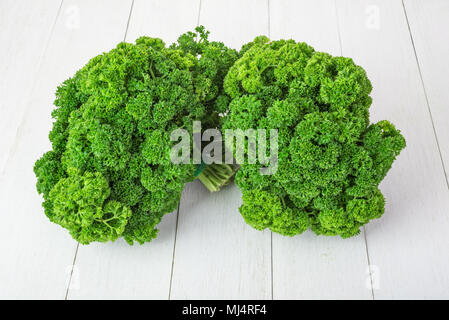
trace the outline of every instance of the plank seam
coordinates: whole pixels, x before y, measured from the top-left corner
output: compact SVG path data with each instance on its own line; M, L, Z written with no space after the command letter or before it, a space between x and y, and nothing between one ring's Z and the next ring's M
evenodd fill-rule
M365 242L366 258L367 256L368 270L370 279L370 283L372 299L375 300L374 290L373 286L373 282L371 270L371 264L369 255L369 251L367 241L367 235L365 226L363 226L364 238Z
M178 205L176 221L175 232L174 242L173 247L172 262L170 280L169 289L168 300L171 300L171 295L173 279L174 269L175 257L177 238L178 226L179 222L180 210L180 205L182 200L181 198L178 204ZM199 26L200 22L200 18L201 10L202 0L199 0L199 4L197 21L196 25Z
M338 11L337 0L334 0L335 13L336 17L337 25L337 30L338 38L340 49L340 54L342 57L343 53L343 49L341 35L339 19Z
M54 30L61 11L64 0L61 0L60 4L55 17L54 22L51 28L49 36L47 40L42 54L39 59L38 64L33 82L31 89L27 95L27 102L34 91L37 83L37 78L40 73L42 65L43 60L47 53L49 45L53 36ZM12 157L17 146L18 141L17 140L22 127L25 120L26 114L29 108L26 103L25 109L22 114L14 136L14 140L13 144L9 149L7 158L6 158L2 168L0 168L0 178L3 178L6 168Z
M65 299L63 300L67 300L69 294L71 282L72 280L73 272L76 262L78 252L79 248L79 243L77 243L77 245L73 261L69 280L68 285L66 291ZM125 42L127 34L131 17L133 9L134 1L135 0L132 0L130 10L128 17L128 19L125 31L124 40ZM63 0L61 2L61 7L62 5Z
M367 234L365 226L363 226L364 239L365 247L365 251L367 260L367 265L369 273L371 288L371 295L373 300L375 300L373 286L373 281L372 277L371 270L370 260L368 247ZM340 24L339 20L338 7L337 0L334 0L335 14L336 15L337 29L338 38L340 49L340 53L342 57L343 55L343 48L342 41Z
M273 259L273 232L271 231L270 230L271 234L271 243L270 241L271 245L270 247L271 253L271 300L274 300L274 277L273 264L274 266Z
M200 16L202 5L202 0L199 0L198 16L197 21L197 26L201 25L200 24Z
M419 75L425 98L427 107L431 121L434 134L437 146L442 167L447 187L449 190L449 182L448 177L443 158L441 151L440 144L438 139L438 135L434 123L434 121L430 106L426 88L423 77L419 61L417 54L415 45L410 25L404 0L401 0L404 14L409 32L410 38L414 53Z
M65 299L63 300L68 300L69 291L72 279L73 273L75 267L77 255L78 253L79 243L77 243L77 246L75 252L74 258L72 264L71 273L70 271L70 276L67 287L66 292Z
M271 38L271 27L270 10L270 0L267 0L267 11L268 27L268 37Z
M270 231L270 253L271 273L271 278L270 276L271 284L271 300L274 300L274 275L273 268L274 264L273 257L273 233L274 232ZM270 5L270 0L267 0L267 20L268 26L267 24L268 30L268 38L271 38L271 32Z
M181 199L180 202L178 204L176 220L175 231L174 242L173 247L172 260L170 278L169 287L168 300L171 300L172 280L173 278L174 268L175 254L176 246L177 234L178 228L178 224L180 212L180 207Z
M132 0L131 6L129 14L127 23L125 33L123 42L124 41L126 41L127 35L128 30L130 21L131 20L132 12L133 12L134 0Z

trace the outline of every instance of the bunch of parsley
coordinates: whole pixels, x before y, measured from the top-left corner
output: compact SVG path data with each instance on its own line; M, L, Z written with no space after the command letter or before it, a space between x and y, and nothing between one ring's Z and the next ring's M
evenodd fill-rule
M318 234L348 237L358 234L360 226L383 214L385 200L378 186L405 145L404 137L386 120L370 125L369 114L371 85L364 70L350 59L317 52L310 46L290 40L271 41L262 36L247 44L238 52L219 42L210 42L204 27L198 27L195 32L187 32L168 48L161 39L145 37L138 38L135 44L121 43L113 50L93 58L71 78L58 87L52 115L55 120L49 136L53 148L36 162L37 190L43 195L45 214L53 222L67 229L74 239L85 245L93 241L113 241L122 236L129 244L149 242L158 235L156 227L163 215L176 210L185 184L196 179L198 168L194 163L176 164L170 160L171 141L170 132L181 127L193 134L193 120L201 120L204 128L235 129L277 129L279 142L277 170L270 175L261 175L260 170L266 164L242 162L235 181L243 193L243 202L240 211L246 222L258 230L267 228L284 235L297 235L310 228ZM235 171L233 165L209 165L198 177L209 190L216 191L232 177Z

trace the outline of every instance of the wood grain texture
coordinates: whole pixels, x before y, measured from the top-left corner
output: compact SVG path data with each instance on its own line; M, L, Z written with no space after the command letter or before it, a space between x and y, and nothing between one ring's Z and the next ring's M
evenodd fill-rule
M387 119L393 122L403 133L407 141L407 147L398 158L381 186L387 201L385 215L367 226L368 249L371 263L376 268L374 295L376 299L449 298L449 252L445 247L448 242L449 216L449 194L425 97L401 1L339 1L337 2L343 54L352 57L356 63L364 67L373 84L371 116L372 121Z
M317 236L310 232L293 237L286 237L273 233L273 294L275 299L343 299L347 298L364 299L371 299L370 279L367 271L368 263L363 228L361 235L351 239ZM283 0L271 0L270 5L271 39L288 38L308 43L313 46L316 50L328 52L334 55L340 55L341 50L339 40L338 24L334 0L305 1Z
M78 289L70 290L68 299L95 299L100 298L119 299L167 299L169 295L177 213L173 212L166 215L158 226L159 234L157 239L143 245L135 244L132 248L121 239L115 243L80 246L78 252L75 270L78 274L79 282ZM199 1L145 1L135 0L127 31L126 41L133 42L137 38L144 35L162 38L167 44L175 41L180 34L194 28L197 22L199 6Z
M202 25L211 32L210 39L215 41L219 41L225 43L229 47L239 50L242 45L253 40L256 36L263 35L268 35L269 31L269 26L268 11L269 9L267 0L232 0L228 1L214 0L202 0L199 20L199 24Z
M48 221L41 206L41 198L35 190L35 177L32 169L35 161L46 151L50 149L48 134L52 124L50 114L53 108L54 93L56 88L62 81L71 76L91 58L100 52L110 49L124 37L131 1L74 1L67 0L63 4L45 55L39 68L36 84L26 103L26 112L19 128L17 138L0 184L0 211L2 215L2 229L0 244L2 259L0 277L1 288L0 293L2 297L15 298L65 298L67 283L70 276L77 243L71 238L66 230Z
M198 180L189 184L184 191L179 210L179 217L177 238L175 252L171 295L171 299L271 299L271 275L270 232L260 232L245 224L238 211L241 201L241 194L237 186L233 185L224 188L218 193L211 193L203 187Z
M404 5L408 18L410 30L413 37L414 44L427 97L429 107L432 114L432 118L439 143L439 147L445 166L445 172L448 180L449 178L449 107L449 92L448 88L449 80L446 78L449 73L449 7L449 2L442 0L430 0L426 1L412 0L406 0Z
M210 194L198 181L188 185L181 200L179 211L179 217L172 283L171 299L271 299L271 251L270 244L271 238L269 232L259 232L246 225L238 212L241 201L241 194L236 186L230 186L217 193ZM244 43L251 40L258 35L268 33L268 9L266 1L218 1L202 0L199 22L211 31L211 39L222 41L231 47L238 48Z
M19 124L24 115L27 100L36 80L36 74L47 46L62 0L36 1L37 6L30 6L30 1L5 0L0 2L0 41L1 45L0 56L0 150L0 175L2 175L5 164L16 136Z
M449 72L447 30L449 26L449 4L442 0L335 0L230 0L164 0L64 0L61 7L61 0L0 0L0 147L0 212L2 219L0 238L0 298L9 299L97 299L101 298L244 299L350 298L365 299L449 299L449 252L446 247L449 240L449 191L442 162L449 168L448 94L446 76ZM114 243L79 246L64 229L48 221L41 206L42 199L35 190L34 162L49 148L48 133L52 125L51 113L56 87L97 54L111 49L125 37L130 42L143 35L160 37L169 44L199 23L211 31L211 37L236 49L259 34L269 35L272 39L289 38L309 43L318 50L351 57L366 70L373 84L371 120L389 119L404 133L408 144L381 185L387 204L384 216L368 225L364 234L351 239L318 237L309 232L292 238L254 230L244 222L238 211L242 196L236 186L225 187L220 193L211 194L197 181L186 186L181 202L178 222L176 213L166 215L159 227L159 237L151 243L130 247L121 240Z
M142 245L136 244L129 246L122 238L113 243L94 243L87 246L80 245L78 252L68 295L67 299L168 299L173 253L173 247L176 219L176 213L166 214L158 226L159 232L158 238L149 243Z
M197 24L200 5L200 0L166 0L162 1L152 0L134 0L134 4L133 11L128 31L127 41L132 41L141 36L147 36L161 38L168 44L175 42L180 35L190 30L193 30Z

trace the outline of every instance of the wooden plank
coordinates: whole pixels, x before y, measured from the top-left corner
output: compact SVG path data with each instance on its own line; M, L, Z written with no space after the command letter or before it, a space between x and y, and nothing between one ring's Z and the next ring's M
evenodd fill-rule
M66 0L62 7L49 45L39 70L35 88L27 100L27 111L18 131L17 138L0 184L0 211L3 215L0 248L2 254L0 278L2 297L15 298L64 298L72 269L72 265L77 244L63 228L49 222L45 216L41 207L41 198L35 190L35 177L32 169L35 161L49 148L48 133L52 124L50 113L53 108L54 92L58 84L73 74L92 57L100 52L111 49L118 42L123 39L130 9L131 1L87 1ZM80 288L89 277L80 269ZM36 2L27 2L31 7Z
M197 181L186 187L180 206L171 294L171 299L271 299L271 267L270 232L259 232L246 225L238 212L238 208L241 202L240 192L235 185L225 188L218 193L211 194ZM217 1L202 0L199 22L211 31L211 39L219 40L237 49L245 42L252 40L256 35L268 33L268 9L266 1L251 1L247 0Z
M449 178L449 126L447 125L449 117L449 112L448 103L449 99L448 82L446 75L449 74L449 43L447 30L449 30L449 2L442 0L432 0L426 1L406 0L404 5L408 18L410 29L413 39L418 61L428 100L428 104L432 114L432 118L439 143L439 147L445 166L445 172L448 180Z
M391 120L403 133L407 141L407 147L400 155L381 186L387 202L385 214L382 218L368 225L367 230L368 247L371 264L375 266L377 287L374 291L374 297L380 299L449 298L449 252L446 245L449 239L449 217L447 213L449 206L449 194L435 137L403 8L401 1L373 0L356 2L339 0L337 4L344 55L353 57L355 61L366 69L374 87L372 95L374 101L371 111L372 121L383 119Z
M159 232L158 238L149 243L143 245L135 244L131 247L124 241L120 239L113 243L94 243L87 246L79 245L74 272L67 299L168 299L173 252L174 238L176 222L176 213L172 213L165 216L158 226Z
M0 2L0 42L2 46L0 53L0 147L0 174L3 173L4 166L16 136L18 127L26 108L27 99L35 82L37 71L47 44L62 0L42 1L35 1L31 6L29 1L4 0Z
M162 1L152 0L148 1L142 0L134 0L134 4L131 22L128 30L127 41L132 41L141 36L147 36L161 38L168 44L175 42L180 35L190 30L193 30L197 24L200 5L200 0L166 0Z
M119 298L132 299L168 299L175 237L177 213L166 214L158 227L159 232L158 238L141 246L137 244L131 247L121 240L114 243L80 246L77 255L75 271L79 273L80 285L78 290L70 290L68 298L73 299L84 298L106 298L115 299ZM175 41L180 34L192 29L196 25L199 7L199 1L147 1L135 0L128 28L126 40L132 42L137 38L144 35L162 38L167 44Z
M217 193L211 193L202 186L198 180L186 186L180 205L177 239L175 251L171 296L172 299L271 299L271 276L270 231L260 232L245 224L237 209L241 204L241 193L236 185L226 187Z
M263 35L268 35L269 31L268 8L268 1L262 0L246 0L242 1L234 0L229 1L209 0L202 0L199 22L200 25L204 25L206 29L210 30L210 40L219 41L224 43L229 47L239 50L242 45L253 40L256 36Z
M313 47L318 51L324 51L334 55L341 55L341 50L339 40L338 22L336 15L335 5L333 0L323 0L313 1L301 0L297 1L293 0L270 0L270 31L272 40L283 39L293 39L299 42L305 42Z
M372 298L370 287L370 278L367 272L368 264L363 229L361 234L355 238L345 239L334 237L319 237L310 232L290 238L273 233L273 294L275 299L368 299ZM338 26L334 0L304 1L284 0L270 1L270 22L272 39L287 38L305 42L313 46L317 51L323 51L336 55L341 55Z

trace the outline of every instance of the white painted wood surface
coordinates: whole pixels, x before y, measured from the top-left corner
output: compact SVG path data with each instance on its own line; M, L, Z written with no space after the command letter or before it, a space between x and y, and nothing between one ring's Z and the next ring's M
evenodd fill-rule
M347 298L368 299L372 298L369 275L367 272L368 264L364 234L363 228L361 234L354 238L344 240L338 237L318 237L309 231L303 235L290 238L273 233L273 294L275 299L338 299ZM334 0L306 1L283 0L271 2L270 7L271 39L290 38L310 44L318 51L325 51L337 56L341 54L336 8Z
M203 299L207 298L224 299L271 299L271 232L257 232L246 225L238 212L238 208L241 202L239 189L234 185L224 189L217 194L210 194L198 181L188 185L184 192L180 205L171 294L172 299ZM211 30L211 39L222 41L237 49L243 44L258 35L268 33L268 10L267 1L243 0L222 1L202 0L199 19L199 23Z
M246 225L238 212L238 208L241 203L241 193L235 185L223 188L219 193L210 194L199 182L195 181L187 186L183 194L179 210L179 217L175 253L171 295L171 299L271 299L271 273L270 232L259 232Z
M79 285L69 290L68 298L93 299L105 298L114 299L167 299L169 295L177 217L177 211L164 216L163 220L158 226L159 234L157 239L142 246L136 244L132 247L128 246L122 239L114 243L89 245L79 247L74 270L79 273ZM168 44L174 42L180 34L194 28L197 22L199 6L199 1L162 1L134 0L131 16L126 35L126 41L133 42L139 37L144 35L162 38Z
M347 0L265 0L223 1L68 0L60 1L2 0L0 4L0 148L0 213L2 217L2 231L0 235L0 298L22 298L65 299L130 298L189 299L200 298L235 299L356 298L360 299L409 298L449 298L449 252L446 247L449 240L449 191L442 163L449 167L448 94L446 76L449 70L447 33L449 10L446 1L392 0L351 1ZM157 36L169 43L199 23L211 30L211 38L236 48L260 34L269 34L272 39L289 38L307 42L319 50L351 57L366 69L374 87L371 114L372 120L389 119L405 134L408 144L381 186L387 201L385 216L367 226L366 233L351 239L317 237L310 233L291 238L254 230L245 224L237 210L241 202L239 189L232 186L211 195L197 182L188 185L184 191L177 218L176 213L166 215L161 225L158 239L146 245L129 247L122 241L78 247L65 230L49 222L44 215L34 184L33 163L49 146L47 135L52 123L50 116L56 86L100 52L109 50L122 40L133 41L141 35ZM367 273L370 263L372 274Z
M35 190L32 169L33 155L22 152L23 158L15 160L10 152L14 142L18 150L18 142L15 138L19 124L30 101L30 92L39 78L36 76L52 30L60 5L60 1L47 2L38 8L29 7L29 3L13 1L1 1L0 6L0 37L2 45L0 52L0 102L0 146L2 150L0 157L0 210L2 217L2 230L0 238L1 265L0 280L0 298L63 298L66 286L66 268L70 267L76 245L57 229L50 225L39 207L41 201ZM1 174L8 158L12 158L6 175ZM45 135L38 145L48 145ZM46 110L45 104L39 110ZM51 95L53 88L46 94ZM29 128L33 131L39 128Z
M27 100L26 113L18 129L18 133L0 185L0 211L3 219L0 246L2 257L2 269L0 273L2 289L0 293L2 297L43 298L65 298L77 244L66 231L50 223L43 213L41 206L41 198L35 190L35 177L32 170L34 162L51 147L47 137L52 121L50 116L56 87L64 80L71 76L91 58L100 52L109 50L124 38L131 2L118 0L111 1L65 0L61 8L47 49L37 74L35 87ZM19 96L21 88L17 86L15 93ZM29 1L29 11L35 2ZM105 11L106 5L109 11Z
M1 114L0 121L0 147L2 151L0 155L0 175L2 174L8 156L15 140L17 129L27 107L27 100L36 81L36 73L41 63L61 4L61 0L44 1L37 7L30 6L28 1L5 0L0 2L0 41L1 45L0 56L0 110Z
M382 218L372 222L366 228L370 260L376 274L373 279L377 284L378 288L374 290L374 297L380 299L437 298L449 298L449 250L447 250L449 223L449 194L430 116L428 109L410 36L401 1L342 1L337 2L343 52L365 68L373 84L371 115L372 121L389 119L401 130L407 141L407 147L398 158L381 186L387 202L385 213ZM378 14L378 24L372 15Z
M445 172L448 180L449 178L449 92L448 88L449 82L447 76L449 72L449 1L441 0L430 0L425 2L418 0L407 0L403 2L406 11L414 44L427 97L428 105L432 115L434 125L438 138L440 151L445 165Z

